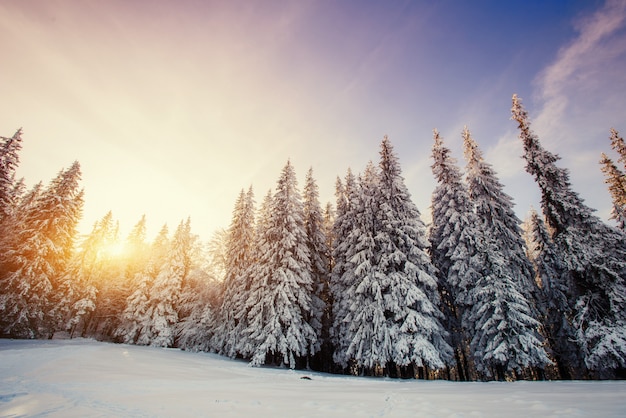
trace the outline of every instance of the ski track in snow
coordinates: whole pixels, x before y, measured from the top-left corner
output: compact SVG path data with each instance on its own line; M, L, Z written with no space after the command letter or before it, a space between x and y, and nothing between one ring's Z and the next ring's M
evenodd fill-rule
M175 349L164 349L97 342L92 340L0 340L0 417L185 417L264 416L305 417L447 417L453 418L478 417L626 417L626 381L583 382L509 382L467 383L439 381L400 380L380 378L360 378L275 368L251 368L246 362L227 359L214 354L185 352ZM300 379L308 375L312 380Z

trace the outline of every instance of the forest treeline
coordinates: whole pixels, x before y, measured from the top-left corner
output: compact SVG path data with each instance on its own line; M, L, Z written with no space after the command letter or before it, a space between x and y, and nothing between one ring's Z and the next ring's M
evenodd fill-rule
M557 166L558 156L543 148L518 97L513 95L512 116L518 124L527 169L540 188L542 215L533 210L523 224L514 213L513 202L467 128L462 132L466 165L463 172L436 130L432 150L432 172L438 184L432 194L432 223L426 226L405 185L397 155L387 137L381 141L378 165L370 162L360 175L350 171L336 182L336 204L322 207L311 169L300 192L294 167L287 161L275 186L257 204L252 188L239 192L229 229L219 231L207 244L192 233L190 219L181 221L172 234L165 224L153 242L147 242L145 215L123 240L111 212L95 223L90 234L82 237L76 232L83 205L79 162L62 171L47 185L40 183L28 190L16 176L22 139L20 130L11 138L2 138L0 153L0 336L14 338L88 337L106 341L213 352L250 361L252 365L266 364L350 374L454 380L575 379L624 378L626 369L626 180L626 145L616 130L611 129L611 147L620 155L616 164L604 153L600 162L613 200L615 227L602 222L571 187L568 171Z

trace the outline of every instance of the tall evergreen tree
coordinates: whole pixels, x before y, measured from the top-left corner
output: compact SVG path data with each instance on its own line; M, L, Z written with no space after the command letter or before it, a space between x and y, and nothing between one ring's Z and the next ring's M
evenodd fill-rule
M626 288L624 280L626 276L626 240L622 232L603 223L571 188L568 171L555 165L559 158L542 147L537 136L532 132L527 113L518 97L513 95L512 118L517 121L525 153L526 169L535 179L541 190L543 214L554 243L567 271L568 301L569 309L566 316L576 331L578 344L586 366L602 375L610 375L615 369L626 366Z
M474 204L479 227L483 233L480 254L482 266L478 280L469 294L472 307L466 317L468 328L474 332L470 346L478 369L489 377L495 374L500 381L508 371L521 371L528 367L543 367L551 363L543 346L543 339L538 332L540 324L537 319L536 302L537 293L531 264L526 256L525 245L521 236L520 221L513 212L512 198L505 193L492 168L484 159L469 131L466 127L463 132L469 194Z
M23 215L23 223L20 227L13 245L5 254L12 269L2 281L0 300L0 331L5 335L28 338L40 337L54 332L55 324L54 318L50 314L58 301L55 298L59 283L59 279L64 272L72 254L77 225L81 215L83 200L83 191L79 190L80 166L76 161L69 169L61 171L51 182L47 189L36 196L31 196L34 200Z
M261 266L261 276L254 277L251 293L251 299L259 301L252 306L248 316L249 320L248 334L255 346L251 364L256 365L271 363L283 364L295 369L298 359L315 354L318 343L315 331L307 321L311 314L313 291L312 270L303 217L303 208L293 167L289 161L284 168L278 181L265 233L265 251L259 254L258 262Z
M343 366L350 365L363 373L380 372L395 375L398 367L404 368L404 373L412 372L413 366L421 367L442 368L451 357L451 349L444 339L446 334L440 322L442 315L438 307L439 299L434 269L425 251L428 245L425 234L425 227L404 183L399 164L387 137L381 143L381 157L378 170L370 163L359 180L358 188L347 187L351 195L339 196L337 220L350 228L343 231L338 227L337 248L342 258L336 260L333 281L336 349L335 360Z
M216 296L220 282L206 270L201 268L195 268L189 274L181 293L179 315L179 321L176 327L176 346L189 351L210 351L212 347L211 343L215 332L219 305Z
M100 229L104 232L101 242L102 247L98 250L99 269L93 278L92 283L95 287L96 292L95 309L87 317L85 330L82 334L101 340L112 340L119 325L121 314L125 307L125 301L129 292L129 287L126 278L124 260L119 251L121 246L119 234L119 222L114 220L111 216L105 216L101 221Z
M179 303L182 290L191 268L192 255L195 243L195 237L191 234L190 219L185 222L180 222L174 234L166 259L154 281L149 292L148 307L148 321L139 339L152 346L163 347L172 347L175 341L176 331L175 327L179 318Z
M252 187L250 187L247 193L242 189L236 202L231 223L226 240L225 259L225 276L222 285L222 301L220 309L220 317L214 338L213 345L218 352L234 358L238 353L237 347L242 339L242 333L247 327L247 309L246 304L248 293L250 289L250 270L254 260L255 226L255 218L254 197Z
M358 179L358 188L350 185L350 178L346 178L346 192L351 192L346 197L348 210L344 215L352 228L342 237L338 237L337 250L343 250L343 260L338 260L335 274L342 274L337 277L333 277L335 327L336 331L336 347L334 358L342 367L351 366L351 373L372 373L385 367L392 359L392 336L386 322L385 311L385 304L382 285L375 275L376 261L374 214L375 210L375 190L378 181L374 165L370 162L365 171Z
M335 212L332 204L328 201L323 212L323 220L322 227L326 241L325 245L327 250L326 265L327 276L326 281L326 287L322 293L321 297L324 307L322 318L321 346L317 364L312 364L313 368L323 371L330 372L334 370L333 354L334 350L332 331L333 325L333 317L332 313L333 305L333 298L331 288L331 283L332 273L334 266L333 250L335 240L333 228L335 217Z
M85 331L85 325L84 320L96 309L97 288L106 277L108 269L106 248L113 242L115 233L112 212L108 212L101 220L95 223L91 233L85 238L74 255L66 272L61 281L59 294L62 299L56 309L60 324L59 328L69 331L72 336L77 326L79 332Z
M574 373L572 369L578 362L578 351L575 344L575 334L565 315L569 309L567 303L567 286L563 279L564 267L556 248L543 221L538 213L533 208L526 223L527 233L527 244L530 254L529 258L533 264L536 276L536 280L540 287L539 310L545 333L561 378L570 379Z
M142 345L148 345L150 342L151 335L146 333L150 326L150 322L152 311L150 306L151 292L152 286L165 262L170 246L169 232L167 225L163 225L160 231L150 247L148 260L144 268L137 273L133 279L135 289L127 298L124 310L121 315L119 327L115 330L115 336L124 342Z
M315 351L319 351L321 344L328 339L328 329L323 329L323 318L326 308L325 302L328 298L329 288L329 264L330 250L327 244L327 239L324 227L324 218L320 204L318 187L313 177L312 167L307 173L303 193L303 210L304 222L311 265L313 295L311 302L311 313L308 321L316 332L318 343Z
M426 251L429 245L426 235L426 229L418 209L412 201L403 179L398 159L388 138L385 136L381 144L379 170L380 182L378 204L379 210L375 212L380 231L375 235L376 246L380 253L378 262L380 278L383 284L388 287L385 299L385 310L391 325L394 344L393 362L400 366L416 365L437 369L444 367L451 359L452 351L444 338L446 334L440 322L444 318L439 309L438 286L434 268Z
M623 138L616 129L612 128L610 130L610 139L612 148L618 153L620 157L619 156L618 162L621 163L623 168L626 169L626 144Z
M240 322L244 327L241 333L240 339L236 344L236 352L244 358L252 358L257 348L258 344L254 330L250 327L251 313L254 307L260 303L264 293L257 291L253 292L254 285L256 281L265 280L271 274L271 266L266 263L261 262L262 255L268 253L271 240L269 237L270 223L270 219L273 205L273 194L271 188L263 198L256 217L252 255L253 260L248 273L250 286L245 295L246 298L244 308L239 311L244 317L239 318ZM261 319L258 315L254 319Z
M359 204L360 196L356 179L349 169L343 182L338 178L336 182L336 215L333 230L334 243L332 252L333 256L333 267L331 275L330 289L332 298L332 314L333 322L331 330L331 335L335 348L333 357L336 362L344 367L348 366L349 358L347 354L350 337L349 333L352 319L352 296L348 294L349 289L353 291L356 285L355 270L352 260L356 250L354 239L365 236L359 233L361 229L357 222L364 217L356 215L363 206Z
M526 246L521 234L521 221L516 215L513 209L513 199L503 191L503 187L491 165L485 162L481 152L466 126L462 133L467 163L467 176L470 199L474 202L475 210L480 229L488 236L496 241L496 246L503 254L507 260L508 267L511 271L511 277L516 277L519 282L520 289L530 298L536 295L536 288L532 266L526 255ZM535 300L529 299L529 303L533 304Z
M14 249L20 245L20 236L27 226L35 206L43 193L44 189L43 183L39 182L18 200L15 210L9 218L5 220L0 228L0 247L3 251L0 251L0 281L4 280L14 271L20 267L16 264L20 261L18 257L14 257L15 254Z
M151 247L146 241L147 228L145 214L140 219L133 227L126 238L122 248L123 252L115 257L107 268L109 272L105 281L106 285L102 293L96 303L97 314L105 317L107 338L117 341L133 342L121 337L120 331L128 324L127 312L128 303L132 294L137 291L141 292L143 273L148 267L151 255ZM115 248L121 245L117 242L113 242L118 239L114 237L110 244ZM100 334L99 338L104 338Z
M430 228L430 251L433 264L438 270L440 279L439 284L446 327L450 333L455 356L457 373L460 380L471 380L474 373L470 370L471 358L468 351L470 338L466 330L462 328L461 320L471 306L466 296L476 283L481 266L477 264L477 248L482 232L477 226L476 215L460 170L455 159L450 154L450 149L444 146L443 139L435 129L432 151L433 160L432 171L438 183L432 195L432 224Z
M617 222L617 227L622 231L626 231L626 176L614 163L606 154L602 153L600 163L602 165L601 169L605 176L605 183L608 184L608 188L612 198L612 203L611 218Z
M0 137L0 225L2 225L4 220L10 216L13 211L16 204L16 187L15 173L19 163L19 152L22 146L21 128L10 138Z

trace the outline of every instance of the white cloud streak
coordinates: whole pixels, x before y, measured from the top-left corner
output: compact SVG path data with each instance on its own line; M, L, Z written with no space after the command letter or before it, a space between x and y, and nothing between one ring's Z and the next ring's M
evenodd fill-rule
M579 34L574 40L559 51L554 62L547 67L539 75L536 81L538 87L537 98L542 104L540 112L536 118L536 129L546 134L546 140L560 141L565 138L566 133L562 131L562 126L571 120L572 114L587 106L574 103L576 99L583 99L588 105L597 102L608 102L611 98L598 96L610 96L616 82L615 77L623 77L622 70L616 73L615 68L623 68L617 63L624 62L626 50L626 38L623 32L626 22L626 0L608 0L603 7L591 15L580 19L575 26Z

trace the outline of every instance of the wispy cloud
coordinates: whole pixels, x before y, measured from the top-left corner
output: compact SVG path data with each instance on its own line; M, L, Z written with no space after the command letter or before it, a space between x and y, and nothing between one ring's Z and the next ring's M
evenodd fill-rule
M574 22L577 35L559 50L554 59L535 79L534 95L532 99L539 111L531 113L534 129L548 149L559 154L563 159L560 165L568 168L574 189L605 219L609 216L610 200L598 164L600 150L609 148L609 128L624 129L624 110L626 106L626 48L626 0L607 0L604 5L593 13L583 16Z
M540 73L536 80L538 90L536 95L541 104L541 110L536 118L536 127L544 133L548 141L558 141L568 137L571 132L562 131L563 126L571 122L572 116L578 112L594 112L594 106L612 102L611 95L616 94L623 97L623 90L618 81L624 81L623 65L626 60L626 37L623 30L626 25L626 0L607 0L604 6L591 15L583 17L577 21L575 27L579 34L572 42L560 49L554 61ZM608 130L609 126L598 128ZM585 101L577 104L576 100Z

